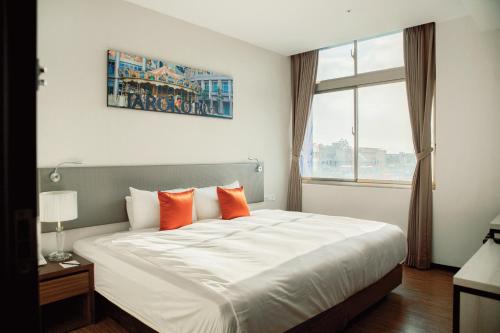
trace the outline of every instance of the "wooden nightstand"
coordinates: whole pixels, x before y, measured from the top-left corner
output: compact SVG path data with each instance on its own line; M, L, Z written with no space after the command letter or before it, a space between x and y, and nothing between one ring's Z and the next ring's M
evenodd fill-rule
M94 268L92 263L77 255L73 254L72 260L78 261L81 265L69 268L63 268L59 263L49 262L47 265L39 266L39 289L43 331L48 332L66 332L90 324L94 322Z

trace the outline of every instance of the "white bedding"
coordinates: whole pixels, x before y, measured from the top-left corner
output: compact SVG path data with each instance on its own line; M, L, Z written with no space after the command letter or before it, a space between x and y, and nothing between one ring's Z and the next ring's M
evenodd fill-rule
M406 239L400 228L385 223L342 217L274 210L252 211L251 216L228 221L214 220L193 224L176 230L162 231L150 230L126 232L94 237L78 241L73 245L76 253L95 262L95 287L98 292L149 326L161 332L282 332L328 309L381 278L403 260L406 254Z

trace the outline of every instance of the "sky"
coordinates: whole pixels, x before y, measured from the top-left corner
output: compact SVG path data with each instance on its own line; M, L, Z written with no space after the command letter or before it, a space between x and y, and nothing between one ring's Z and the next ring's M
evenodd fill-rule
M405 82L396 82L382 85L362 87L358 89L359 147L369 147L386 149L388 153L413 152L413 147L407 102ZM353 89L315 95L313 102L313 143L329 144L346 138L352 146L354 142L351 130L354 125L354 94ZM377 38L358 42L358 73L403 66L403 49L402 32ZM317 81L338 77L354 75L354 63L350 53L353 47L351 43L321 51L319 56Z

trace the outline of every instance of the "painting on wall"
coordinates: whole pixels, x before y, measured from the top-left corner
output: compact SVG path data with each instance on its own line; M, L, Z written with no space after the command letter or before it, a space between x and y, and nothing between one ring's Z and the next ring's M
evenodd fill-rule
M206 70L194 68L165 61L138 56L114 50L109 50L107 56L107 105L110 106L137 110L184 114L232 119L233 115L233 79L229 76Z

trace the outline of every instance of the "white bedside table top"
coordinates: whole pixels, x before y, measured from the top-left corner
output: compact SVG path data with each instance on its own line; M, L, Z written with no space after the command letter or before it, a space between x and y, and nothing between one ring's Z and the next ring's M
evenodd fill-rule
M496 294L500 294L500 244L497 244L490 238L455 275L453 279L454 285L471 288Z
M493 229L495 229L500 230L500 213L490 224L490 228Z

